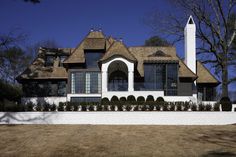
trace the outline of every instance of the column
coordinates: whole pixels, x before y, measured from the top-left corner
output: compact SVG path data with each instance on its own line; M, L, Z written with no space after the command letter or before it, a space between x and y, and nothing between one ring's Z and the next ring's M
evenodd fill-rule
M128 74L128 91L134 91L134 72L133 71L129 71Z
M107 92L107 79L108 75L107 77L107 71L102 71L102 93L105 92Z

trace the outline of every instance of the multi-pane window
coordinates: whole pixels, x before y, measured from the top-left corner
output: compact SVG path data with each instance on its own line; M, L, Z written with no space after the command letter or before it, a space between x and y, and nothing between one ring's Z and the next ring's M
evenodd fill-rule
M165 64L145 64L144 69L144 86L146 90L162 90L164 89L166 74Z
M178 73L178 64L174 63L164 64L158 64L155 63L151 64L145 64L144 67L144 89L141 90L151 90L149 91L163 90L165 91L165 95L177 95L177 91Z
M127 75L123 72L119 70L112 72L109 77L108 88L109 91L127 91L128 89L128 79Z
M177 95L177 82L178 80L177 81L178 76L177 78L178 74L178 68L177 64L169 64L165 65L167 66L167 82L165 92L166 95Z
M216 88L214 87L200 86L197 88L198 94L198 99L200 99L202 101L215 101L216 99Z
M101 73L99 72L72 72L71 75L71 93L101 93Z

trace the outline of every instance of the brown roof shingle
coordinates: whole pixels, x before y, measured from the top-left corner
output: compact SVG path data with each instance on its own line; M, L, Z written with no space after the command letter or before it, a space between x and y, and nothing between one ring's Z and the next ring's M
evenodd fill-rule
M211 83L218 84L221 82L217 79L216 79L214 75L212 75L210 71L199 61L197 61L197 73L198 77L197 79L197 83Z
M99 60L103 62L104 61L105 61L114 56L122 56L129 60L134 62L137 61L133 54L129 51L127 47L120 41L114 41L105 53L103 57Z

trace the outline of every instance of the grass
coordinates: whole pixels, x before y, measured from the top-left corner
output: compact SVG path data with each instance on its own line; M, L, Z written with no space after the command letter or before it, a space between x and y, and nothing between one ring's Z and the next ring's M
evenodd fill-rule
M236 156L236 125L216 126L107 126L85 125L0 125L0 156L4 157L11 156L21 156L19 157L32 156L44 157L53 156L80 156L85 157L90 156L94 157L95 156L137 156L141 157L148 156L203 156L201 157L210 156Z

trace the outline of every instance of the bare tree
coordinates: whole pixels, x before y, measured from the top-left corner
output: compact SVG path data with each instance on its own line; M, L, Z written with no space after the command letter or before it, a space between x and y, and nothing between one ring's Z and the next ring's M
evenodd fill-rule
M228 73L229 69L236 65L236 4L236 0L169 0L170 4L178 10L172 12L175 14L154 12L146 18L145 23L149 25L153 30L162 35L165 34L173 37L173 43L178 41L183 40L183 36L184 26L186 23L186 19L182 17L187 17L191 14L194 18L197 29L196 33L198 46L197 49L197 54L199 57L204 56L202 62L206 64L209 63L215 69L215 73L219 75L222 81L222 97L228 96L228 85L234 81L236 81L236 77L229 78L229 74Z

